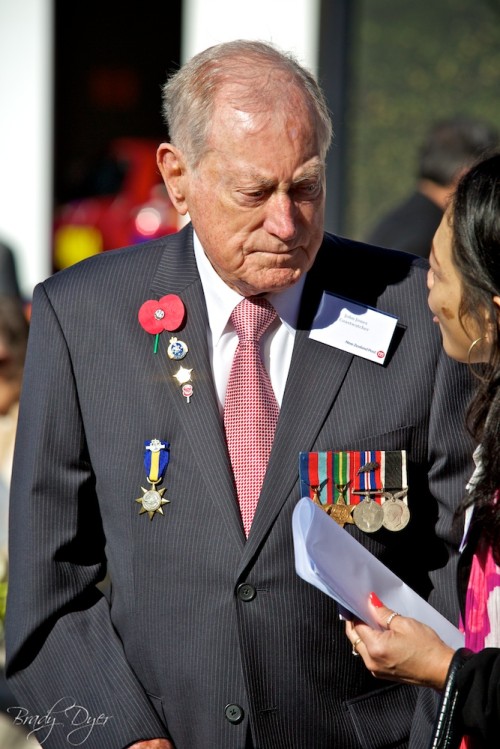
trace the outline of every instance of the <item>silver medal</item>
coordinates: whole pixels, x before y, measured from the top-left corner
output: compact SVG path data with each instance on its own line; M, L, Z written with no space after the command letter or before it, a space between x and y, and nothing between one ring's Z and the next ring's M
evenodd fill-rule
M368 496L365 499L355 506L352 516L357 527L362 531L370 533L378 531L382 527L383 523L384 513L382 507Z
M156 513L163 515L163 506L171 501L164 498L163 495L167 488L156 489L156 483L153 483L151 488L146 489L142 486L143 496L134 500L142 506L139 514L147 513L151 521L155 514Z
M383 512L383 526L390 531L400 531L406 527L410 519L410 512L406 503L397 496L390 495L389 493L385 493L386 499L382 506Z
M149 489L144 495L141 499L142 505L145 510L149 512L154 512L158 510L161 506L162 502L162 498L159 492L153 489Z

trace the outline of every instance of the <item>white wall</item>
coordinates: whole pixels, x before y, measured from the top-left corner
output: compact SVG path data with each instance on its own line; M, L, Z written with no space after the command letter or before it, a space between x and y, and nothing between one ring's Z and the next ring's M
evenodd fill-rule
M283 49L295 53L301 63L310 69L313 73L317 72L318 33L319 17L319 0L183 0L183 11L182 61L189 59L192 55L213 44L239 38L273 42Z
M52 0L0 0L0 95L1 107L0 130L0 238L10 244L15 253L21 287L25 297L30 298L34 284L49 275L51 267L50 252L50 237L52 178Z

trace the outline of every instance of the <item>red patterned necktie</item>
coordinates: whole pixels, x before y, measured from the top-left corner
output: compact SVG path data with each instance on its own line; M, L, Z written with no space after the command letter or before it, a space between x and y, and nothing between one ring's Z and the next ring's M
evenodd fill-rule
M233 361L226 393L224 411L224 422L228 446L245 533L248 537L265 474L274 436L279 410L269 377L262 363L259 347L259 339L278 314L266 298L252 297L241 301L232 312L231 321L238 335L239 340Z

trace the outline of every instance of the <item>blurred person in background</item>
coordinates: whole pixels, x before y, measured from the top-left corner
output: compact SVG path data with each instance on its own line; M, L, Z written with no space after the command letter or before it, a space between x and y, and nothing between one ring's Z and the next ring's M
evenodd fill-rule
M15 749L16 747L39 746L35 739L27 740L26 730L12 724L12 718L6 714L7 709L17 703L7 687L4 674L5 655L3 625L7 588L8 566L7 543L8 517L8 500L22 378L28 335L28 323L24 306L16 293L17 285L3 286L0 296L0 712L0 749ZM9 262L7 268L13 267ZM15 277L9 276L11 280Z
M17 271L15 255L11 247L3 241L0 241L0 295L5 296L9 296L20 297L20 290Z
M405 251L428 258L433 237L440 223L445 209L458 181L466 169L497 146L499 142L499 133L493 126L483 121L459 115L455 117L438 121L431 126L419 150L415 189L410 195L384 215L366 237L366 241L372 244Z
M428 275L429 305L441 330L444 350L452 359L472 364L481 363L476 394L470 406L468 423L479 448L475 451L476 470L469 482L459 517L465 512L465 530L458 570L458 584L461 606L461 628L465 633L465 647L455 651L443 642L433 630L415 620L390 611L373 592L370 597L371 609L382 630L376 630L360 622L347 623L347 633L355 653L362 657L368 669L379 678L432 687L444 693L433 747L451 749L457 747L483 749L500 746L500 322L500 153L474 166L463 178L434 238Z
M5 552L7 545L7 497L9 490L21 386L28 334L28 323L22 301L16 297L0 295L0 495L1 499L0 548Z

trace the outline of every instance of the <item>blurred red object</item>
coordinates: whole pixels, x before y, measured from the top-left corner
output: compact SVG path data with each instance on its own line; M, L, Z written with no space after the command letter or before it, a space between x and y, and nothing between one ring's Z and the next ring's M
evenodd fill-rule
M53 261L55 270L60 270L90 256L178 231L177 214L172 205L157 169L155 156L157 143L148 139L132 138L119 138L112 142L105 159L94 176L96 193L63 204L55 211L53 231ZM101 181L105 184L103 191L98 189L100 176L107 174Z

